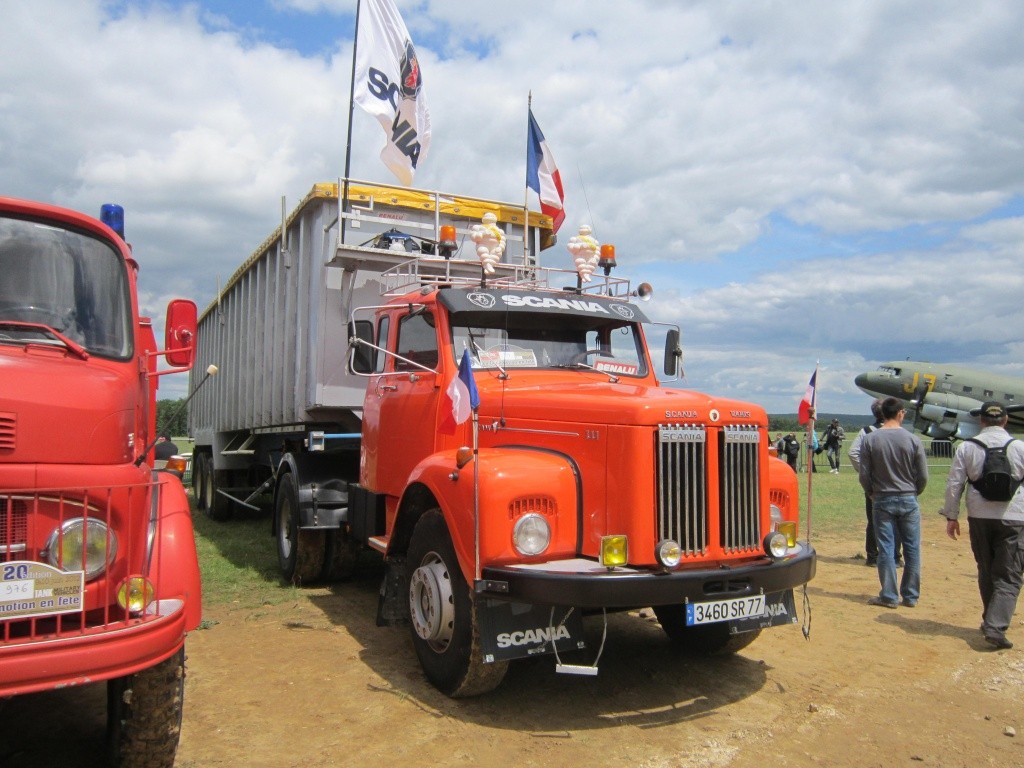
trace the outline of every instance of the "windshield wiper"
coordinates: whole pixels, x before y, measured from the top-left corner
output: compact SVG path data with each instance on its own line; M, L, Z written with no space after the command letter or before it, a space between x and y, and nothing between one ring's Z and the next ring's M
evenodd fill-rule
M4 328L14 330L32 330L41 332L58 341L66 347L68 351L83 360L88 360L90 356L89 352L83 347L65 335L51 327L44 324L18 321L0 321L0 328ZM26 343L32 343L32 340L22 340Z

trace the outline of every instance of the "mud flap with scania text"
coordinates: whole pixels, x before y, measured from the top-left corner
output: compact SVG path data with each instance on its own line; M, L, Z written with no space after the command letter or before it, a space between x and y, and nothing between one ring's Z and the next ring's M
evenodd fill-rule
M478 606L479 628L484 659L487 663L553 653L556 645L559 653L585 648L581 611L557 606L552 613L552 607L483 599Z

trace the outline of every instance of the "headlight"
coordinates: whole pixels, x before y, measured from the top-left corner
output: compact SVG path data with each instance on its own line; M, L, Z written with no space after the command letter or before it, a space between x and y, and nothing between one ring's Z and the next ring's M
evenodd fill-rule
M50 535L47 545L47 557L50 564L65 571L73 571L84 570L86 580L91 580L100 575L113 560L117 549L117 541L116 536L105 523L97 519L72 518L66 521Z
M532 556L540 554L548 548L551 538L551 529L546 519L541 515L534 513L523 515L516 523L513 532L513 544L519 553L526 556Z
M768 534L765 538L763 543L766 554L776 559L779 559L785 556L787 552L787 536L779 531L775 531Z
M781 508L774 503L770 505L770 519L773 528L784 519Z
M670 568L674 567L680 563L682 553L680 546L677 542L667 539L659 542L656 546L655 555L657 560L663 567Z

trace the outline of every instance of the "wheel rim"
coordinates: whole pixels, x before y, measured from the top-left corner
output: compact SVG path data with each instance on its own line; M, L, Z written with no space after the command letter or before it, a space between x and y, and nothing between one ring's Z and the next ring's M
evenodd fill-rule
M454 629L454 600L450 575L442 557L431 551L424 558L421 564L410 577L410 614L414 630L435 652L444 653L451 641Z
M283 560L288 561L292 556L294 545L292 538L291 519L291 505L290 501L283 498L279 506L278 529L278 544L280 553Z
M206 465L203 480L203 490L205 505L207 510L213 510L214 485L212 459Z

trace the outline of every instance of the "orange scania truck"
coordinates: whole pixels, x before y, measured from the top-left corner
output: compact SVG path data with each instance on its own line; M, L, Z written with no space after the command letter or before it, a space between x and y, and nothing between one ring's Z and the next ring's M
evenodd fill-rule
M188 370L193 359L197 314L194 302L178 299L168 304L166 350L158 351L150 319L139 315L136 281L138 265L123 237L123 209L104 205L101 220L55 206L0 196L0 698L106 681L109 764L116 766L172 766L182 719L185 633L198 626L201 614L200 579L188 501L178 475L153 469L157 381L162 373ZM165 355L171 367L158 372L157 356Z
M791 468L769 454L766 413L758 406L662 385L679 375L679 328L650 322L639 304L652 290L610 275L617 265L609 248L583 272L542 267L538 253L553 242L550 220L510 204L353 183L344 205L337 185L318 185L226 285L200 321L197 368L222 358L222 376L198 396L190 417L198 454L197 495L219 520L273 492L273 532L283 575L298 583L349 574L364 549L380 554L385 564L377 624L404 624L429 682L451 696L477 695L498 686L512 660L551 653L559 672L590 675L603 649L585 641L584 622L606 621L609 612L651 607L669 637L690 653L731 653L748 645L765 628L798 622L793 591L814 576L816 557L808 542L799 540L797 480ZM647 339L658 337L664 351L653 357ZM490 247L480 228L502 230ZM476 257L482 247L490 270Z

